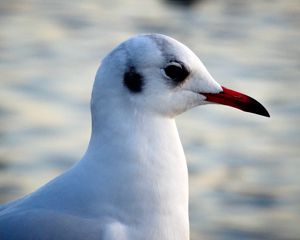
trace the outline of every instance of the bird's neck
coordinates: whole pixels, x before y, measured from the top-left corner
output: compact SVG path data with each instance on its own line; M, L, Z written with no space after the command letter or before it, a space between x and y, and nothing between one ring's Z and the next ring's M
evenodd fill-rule
M188 178L186 162L174 119L164 117L135 113L129 115L119 112L118 117L112 115L94 116L94 121L98 120L97 125L93 124L93 132L88 149L83 159L80 164L89 174L88 178L91 178L98 188L98 192L102 202L108 200L107 205L117 206L121 209L125 216L119 216L129 221L135 222L145 218L149 221L159 225L166 226L164 221L168 222L168 226L173 229L181 225L183 234L188 233Z
M117 115L112 114L101 116L101 120L96 122L98 124L93 124L93 130L88 149L83 160L99 172L98 176L104 169L113 168L111 172L119 171L121 175L127 175L134 176L135 173L142 172L141 179L146 178L151 181L161 183L169 181L175 186L182 183L187 184L186 180L187 176L187 169L185 157L178 133L175 121L174 119L146 113L141 114L137 112L128 114L123 114L120 110Z

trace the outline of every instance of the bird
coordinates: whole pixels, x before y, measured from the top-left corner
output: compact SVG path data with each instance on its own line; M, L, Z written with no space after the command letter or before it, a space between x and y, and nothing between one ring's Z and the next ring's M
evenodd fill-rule
M75 240L80 239L95 240L135 240L139 239L150 240L188 240L190 236L188 209L188 173L187 164L175 121L176 116L194 107L209 104L220 104L230 106L246 112L271 117L264 106L254 99L242 93L224 87L215 81L199 58L187 46L168 36L156 33L136 35L119 44L102 60L96 74L91 97L91 136L85 153L82 158L66 171L35 191L5 204L0 207L0 240L21 239L46 239Z

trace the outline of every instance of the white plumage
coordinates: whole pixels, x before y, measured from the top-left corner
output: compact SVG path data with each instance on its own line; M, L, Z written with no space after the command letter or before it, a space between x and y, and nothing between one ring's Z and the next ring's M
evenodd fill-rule
M71 239L132 240L142 239L146 240L189 239L188 198L188 175L186 162L174 119L175 116L195 106L208 103L208 97L223 92L222 86L215 82L199 59L185 46L173 39L159 34L151 34L137 36L126 41L113 50L103 61L96 75L91 102L92 122L92 134L88 148L83 158L71 168L36 191L18 200L5 204L0 212L0 239L56 239L67 240Z

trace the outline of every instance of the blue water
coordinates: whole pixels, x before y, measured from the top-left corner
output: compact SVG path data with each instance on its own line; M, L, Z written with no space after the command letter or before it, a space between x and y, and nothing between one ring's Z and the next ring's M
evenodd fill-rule
M300 240L300 149L300 92L300 4L298 0L272 1L204 0L187 7L171 5L166 1L109 0L65 1L14 1L0 2L0 47L1 51L0 60L1 83L0 94L0 201L4 202L20 196L37 188L70 166L82 156L87 145L90 133L89 101L94 75L102 57L117 44L135 34L147 32L159 32L172 36L189 46L203 61L211 73L221 84L246 93L263 103L272 116L268 119L220 106L206 106L194 109L178 117L177 123L188 161L190 176L190 214L192 239L224 240L241 239Z

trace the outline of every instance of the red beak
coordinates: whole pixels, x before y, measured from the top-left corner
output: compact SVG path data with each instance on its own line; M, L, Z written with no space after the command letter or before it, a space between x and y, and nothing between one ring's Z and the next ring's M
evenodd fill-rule
M247 112L253 113L267 117L271 117L270 116L268 112L265 108L264 106L254 99L244 94L222 87L223 91L219 93L215 94L209 93L200 93L205 96L206 96L206 101L221 104L230 106L241 110Z

